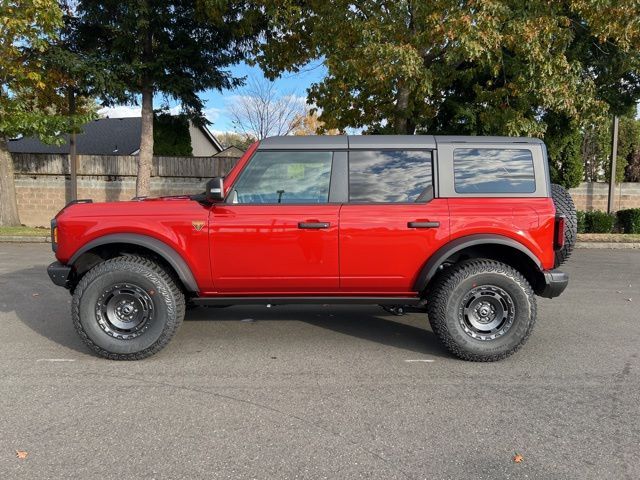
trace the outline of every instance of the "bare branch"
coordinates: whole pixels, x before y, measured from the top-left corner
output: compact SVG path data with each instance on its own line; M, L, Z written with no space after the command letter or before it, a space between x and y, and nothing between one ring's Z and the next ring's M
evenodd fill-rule
M304 117L306 110L305 102L292 92L287 94L279 94L273 82L263 81L251 78L246 86L235 99L229 109L233 124L242 133L260 140L270 136L288 135L299 126L299 118Z

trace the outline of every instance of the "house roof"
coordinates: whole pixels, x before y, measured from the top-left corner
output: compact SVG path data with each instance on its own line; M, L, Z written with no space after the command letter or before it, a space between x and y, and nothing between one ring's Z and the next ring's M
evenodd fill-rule
M141 122L140 116L131 118L109 118L99 119L85 124L82 128L82 133L77 134L77 154L112 155L130 155L140 148ZM65 154L69 153L68 135L64 135L65 143L59 146L45 144L35 137L24 137L20 139L9 141L9 151L13 153L32 153Z
M78 154L95 155L135 155L139 153L141 130L141 117L130 117L128 118L103 118L85 124L82 128L82 133L78 133L76 146ZM36 137L26 137L9 141L9 152L17 153L69 154L69 135L64 135L65 143L59 146L45 144ZM223 149L219 142L205 126L200 127L200 129L219 152Z

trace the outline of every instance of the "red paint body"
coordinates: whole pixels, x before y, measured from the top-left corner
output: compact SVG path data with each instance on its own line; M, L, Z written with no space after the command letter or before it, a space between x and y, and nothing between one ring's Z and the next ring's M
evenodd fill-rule
M312 295L415 296L414 284L421 269L434 252L454 239L475 234L498 234L518 241L538 258L544 269L552 269L554 261L554 230L555 208L551 198L439 198L423 204L389 204L259 205L219 204L205 206L185 196L114 203L71 205L57 215L58 235L57 259L64 264L84 245L97 238L114 233L134 233L150 236L165 243L179 253L194 274L201 296L260 295ZM225 178L225 192L229 190L256 148L255 143ZM432 229L411 229L406 224L414 221L438 221L441 227ZM330 228L319 230L299 230L298 222L328 222ZM205 222L205 227L198 231L192 222Z

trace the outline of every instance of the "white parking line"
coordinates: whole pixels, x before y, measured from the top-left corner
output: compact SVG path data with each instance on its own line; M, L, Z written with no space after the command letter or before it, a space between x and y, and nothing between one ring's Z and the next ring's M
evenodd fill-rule
M65 358L59 359L53 358L51 359L38 359L37 362L74 362L77 360L73 359L63 359Z

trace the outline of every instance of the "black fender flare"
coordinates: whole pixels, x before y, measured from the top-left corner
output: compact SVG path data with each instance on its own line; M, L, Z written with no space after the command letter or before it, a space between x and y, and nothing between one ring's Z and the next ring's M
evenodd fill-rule
M111 234L100 237L87 243L77 250L67 263L69 265L74 265L83 254L94 248L110 244L129 244L141 246L152 251L165 260L175 271L186 289L191 292L198 292L199 290L196 280L186 262L178 252L170 246L163 242L155 238L146 235L126 233L119 234Z
M452 255L466 248L481 245L499 245L511 247L523 253L534 262L541 272L543 269L541 262L531 250L521 243L515 240L505 236L494 234L474 234L455 239L443 246L435 252L423 266L416 280L414 288L415 291L422 292L426 287L431 279L433 278L444 261Z

